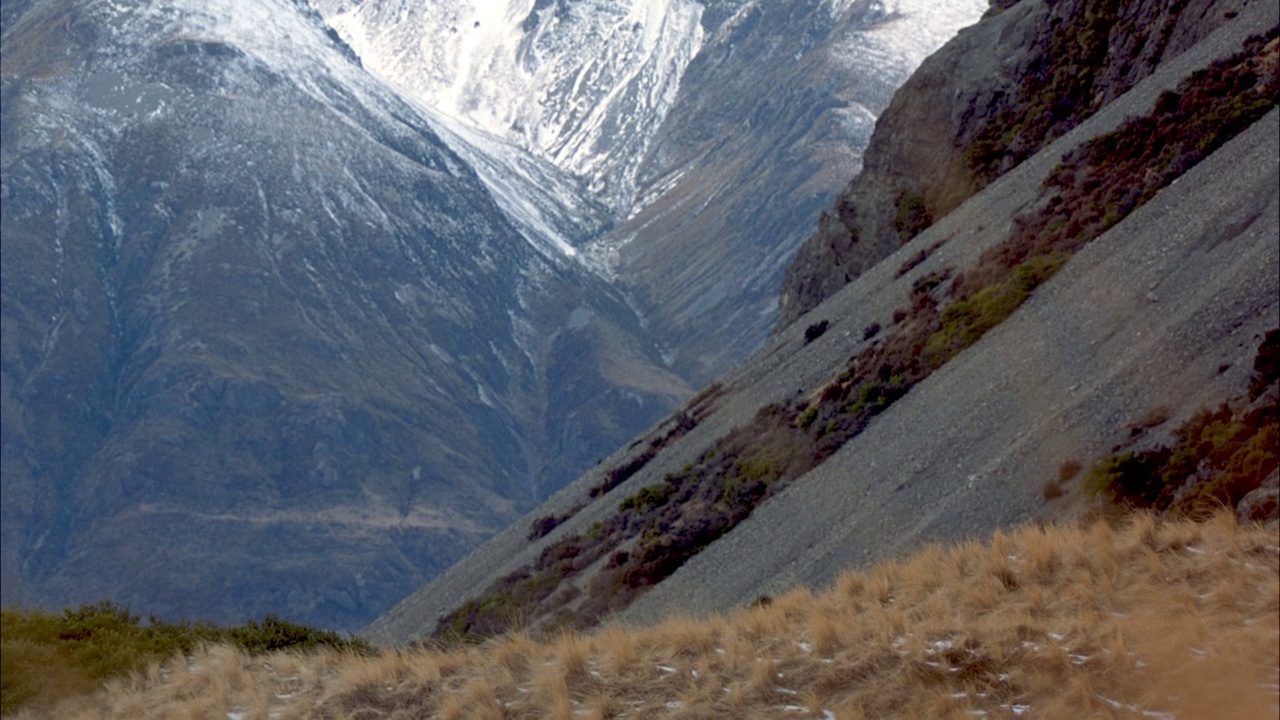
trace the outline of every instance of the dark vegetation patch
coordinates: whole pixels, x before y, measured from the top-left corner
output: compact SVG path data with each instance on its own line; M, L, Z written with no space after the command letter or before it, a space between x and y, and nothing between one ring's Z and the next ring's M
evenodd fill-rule
M1199 412L1176 430L1174 445L1113 455L1095 464L1083 479L1086 491L1121 506L1200 518L1209 516L1222 506L1236 508L1244 497L1257 488L1280 464L1280 371L1275 360L1280 349L1280 330L1272 330L1266 335L1257 353L1249 393L1235 403ZM1276 508L1258 508L1266 515L1275 516Z
M0 687L0 712L7 716L25 706L46 707L67 696L92 692L110 678L144 669L151 661L162 661L188 654L201 644L232 644L254 654L283 650L312 651L324 649L372 654L373 648L366 642L284 620L272 615L231 628L205 623L167 623L151 617L145 624L125 608L107 601L56 614L35 610L0 610Z
M1154 196L1157 191L1273 108L1280 90L1277 68L1277 29L1249 40L1240 54L1189 77L1176 91L1163 95L1150 115L1132 120L1067 155L1045 183L1042 210L1016 218L1013 236L984 253L977 264L957 276L950 267L917 279L907 306L894 312L894 327L851 358L843 371L810 397L764 407L750 422L728 433L694 463L623 500L616 513L586 536L567 537L548 547L534 564L506 577L441 620L437 633L446 637L477 638L500 633L540 617L571 617L555 588L607 557L578 602L572 622L584 628L627 606L639 593L669 576L687 560L748 517L754 508L839 449L911 388L1007 318L1076 252ZM1275 430L1210 413L1187 438L1225 468L1221 480L1199 493L1205 498L1233 498L1266 463L1257 452L1261 444L1277 442ZM1165 456L1119 457L1090 473L1090 482L1133 503L1158 503L1168 482L1150 479L1178 456L1176 448ZM645 452L615 470L591 494L600 496L637 472L664 446L697 423L699 402L691 401L667 433L650 438ZM1269 348L1258 362L1274 369L1278 352ZM1080 43L1096 49L1091 35Z
M1071 6L1071 13L1051 19L1053 30L1043 39L1043 46L1025 74L1016 101L1007 103L980 128L965 152L965 160L981 188L1093 115L1103 104L1127 91L1140 76L1127 71L1137 60L1137 53L1164 47L1187 2L1151 3L1144 12L1132 12L1134 3L1118 3L1111 0L1089 0L1080 7ZM1133 38L1144 38L1146 42L1133 42ZM1118 77L1115 69L1125 69Z
M807 344L820 337L829 329L829 320L823 320L809 325L806 329L804 335L804 342Z
M933 224L933 216L927 208L925 198L917 192L901 192L895 200L895 217L893 225L899 236L900 241L904 244Z
M589 490L590 497L598 497L607 493L641 470L661 450L696 427L714 408L714 403L727 390L718 382L713 382L689 399L685 406L647 438L641 438L631 444L630 450L645 445L644 451L605 473L605 478Z
M632 451L643 446L642 451L604 472L602 479L588 490L589 498L596 498L606 494L644 468L662 449L691 430L714 409L714 402L727 390L718 382L713 382L689 399L684 407L648 437L639 438L627 448ZM584 500L563 513L540 516L531 521L527 538L532 541L544 537L561 524L574 516L588 504L589 500Z

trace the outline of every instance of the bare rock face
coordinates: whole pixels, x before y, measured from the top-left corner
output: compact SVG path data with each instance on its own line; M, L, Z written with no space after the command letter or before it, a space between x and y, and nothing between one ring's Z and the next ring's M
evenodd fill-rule
M764 347L666 420L550 499L526 521L510 526L374 622L365 634L380 642L405 642L436 631L467 631L488 607L512 608L527 628L566 617L525 613L535 592L577 603L588 623L606 616L580 600L598 590L643 589L614 621L643 624L668 615L720 612L800 585L827 586L847 567L863 567L926 542L958 541L1037 519L1061 518L1080 492L1058 501L1045 493L1044 480L1061 476L1064 461L1088 462L1114 454L1158 408L1164 420L1183 419L1255 385L1248 369L1263 338L1276 331L1280 206L1280 125L1274 108L1092 240L1003 321L915 386L831 455L718 535L706 517L662 515L661 545L638 540L601 563L582 551L606 526L635 528L624 508L674 506L670 498L688 478L704 488L720 464L785 457L789 441L766 445L761 427L785 433L807 421L782 413L829 394L867 358L886 371L867 350L902 339L909 307L958 269L962 274L1002 247L1028 209L1050 206L1051 179L1085 144L1117 137L1129 118L1143 118L1187 78L1232 56L1278 23L1275 3L1251 3L1211 33L1206 29L1233 13L1134 2L1119 8L1066 0L1054 6L1023 0L966 32L910 82L879 125L866 176L894 179L919 195L889 212L859 203L874 196L899 198L868 181L857 181L823 227L887 226L896 233L883 246L893 249L940 207L953 210L882 262L864 252L853 259L869 270L827 299L803 322L780 328ZM1104 56L1093 72L1127 79L1086 92L1073 85L1076 72L1054 75L1053 17L1106 10L1094 22L1111 28L1125 18L1155 18L1125 52L1132 58L1167 56L1153 72ZM635 586L612 582L601 569L638 557L667 563ZM812 268L838 263L869 240L845 236L843 245L810 243ZM1046 115L1034 110L1043 99L1059 98L1054 82L1066 84L1088 103ZM1005 173L1002 167L1054 133L1063 136ZM1206 37L1176 58L1172 49L1196 34ZM1275 40L1256 58L1274 64ZM671 562L674 548L695 548L693 555ZM1146 80L1122 92L1120 87L1145 72ZM753 424L765 415L784 418L776 424ZM1012 82L1026 74L1041 85ZM806 275L819 288L823 273ZM993 58L991 46L1011 44Z
M1121 3L1073 0L1051 4L1038 0L993 3L984 20L962 32L924 64L898 92L879 120L866 152L863 170L841 194L831 211L821 215L816 233L802 245L784 278L778 327L786 326L995 179L1151 74L1161 61L1182 52L1248 5L1245 0L1133 0Z
M1261 486L1247 494L1240 502L1237 507L1237 514L1242 522L1261 522L1274 523L1280 519L1280 470L1272 472Z

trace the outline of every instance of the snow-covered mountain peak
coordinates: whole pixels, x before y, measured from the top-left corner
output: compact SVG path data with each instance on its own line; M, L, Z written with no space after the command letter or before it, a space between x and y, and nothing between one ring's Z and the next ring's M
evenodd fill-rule
M316 2L331 24L356 50L367 67L428 107L514 143L588 181L590 189L615 210L623 210L631 201L633 172L676 95L683 72L702 44L701 5L690 0L453 0L427 4L398 0L372 0L358 4Z
M311 74L318 65L333 65L335 56L340 57L332 45L317 41L317 34L325 30L323 22L307 4L288 0L154 0L137 4L113 1L97 6L98 11L106 14L115 35L115 49L119 51L159 39L195 39L205 42L223 43L251 55L276 71L296 78Z

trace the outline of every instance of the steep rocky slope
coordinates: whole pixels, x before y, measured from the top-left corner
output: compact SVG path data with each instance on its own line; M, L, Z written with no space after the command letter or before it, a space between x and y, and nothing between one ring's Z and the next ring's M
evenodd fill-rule
M1164 60L1182 52L1250 4L1244 0L1150 1L1117 3L1098 0L1074 0L1056 3L1030 2L1001 3L984 22L964 30L957 39L922 65L878 120L878 131L867 149L863 168L819 222L817 232L804 242L787 272L780 299L780 327L793 321L898 248L914 234L951 211L971 195L1146 77Z
M666 412L698 381L760 343L772 321L772 294L785 258L803 234L791 220L826 204L853 166L874 115L909 68L980 9L981 0L830 0L785 4L757 0L432 3L273 0L203 3L163 0L123 5L61 0L7 0L3 5L3 552L2 601L61 605L109 597L144 613L234 621L269 611L337 628L360 625ZM372 76L371 72L427 67L426 108ZM641 204L650 209L593 247L587 244ZM694 198L705 212L675 206Z
M3 272L3 602L59 606L111 597L143 614L235 621L270 611L331 627L357 627L669 409L688 388L668 370L625 300L597 276L528 240L508 221L474 171L430 129L430 119L367 74L306 5L283 0L206 3L162 0L124 5L48 0L4 9L2 186Z
M797 584L825 584L839 568L862 564L929 539L958 539L1060 511L1077 501L1045 498L1043 488L1067 461L1089 464L1117 448L1163 435L1194 412L1243 392L1263 333L1280 324L1278 119L1275 109L1201 161L1177 160L1172 171L1116 170L1121 185L1168 177L1120 210L1100 204L1084 225L1098 230L1009 273L976 295L972 289L1040 218L1050 218L1046 238L1075 225L1078 198L1058 195L1075 161L1124 131L1139 146L1141 125L1126 123L1202 91L1166 93L1219 60L1235 58L1195 77L1210 83L1228 67L1270 78L1267 91L1244 85L1264 102L1249 117L1275 105L1277 7L1252 2L1066 134L1003 175L821 305L803 322L784 328L763 349L658 426L545 504L525 522L507 529L385 615L366 632L379 641L401 642L440 630L481 628L508 612L537 628L596 621L603 616L645 621L674 609L719 610ZM908 378L895 376L894 349L909 345L915 326L939 328L919 347L928 350L962 313L1037 262L1047 267L996 321ZM786 440L823 435L841 438L835 446L817 444L824 463L788 455ZM731 500L762 478L786 490L760 489L760 502L735 509ZM829 418L828 396L849 406L823 428L810 417ZM866 360L884 363L879 380L857 381ZM722 495L706 497L695 488L727 478ZM694 502L668 506L669 497L684 497L693 477ZM1085 180L1085 198L1113 184ZM1150 142L1155 147L1184 147L1172 136ZM1273 40L1244 41L1269 31ZM671 554L682 541L692 553ZM729 517L705 512L723 505Z

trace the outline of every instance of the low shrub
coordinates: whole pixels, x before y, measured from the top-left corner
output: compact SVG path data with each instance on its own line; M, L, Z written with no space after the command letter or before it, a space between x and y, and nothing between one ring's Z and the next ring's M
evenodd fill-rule
M893 225L899 236L900 242L905 243L933 224L933 217L927 208L925 199L922 195L912 192L903 192L898 195L895 204L895 217Z
M1176 430L1174 446L1117 455L1103 459L1092 467L1085 479L1085 490L1117 504L1196 517L1206 516L1221 507L1234 507L1280 466L1280 423L1274 402L1264 406L1235 411L1227 404L1197 413ZM1265 358L1271 347L1264 339L1256 358ZM1266 387L1276 387L1280 381L1273 379ZM1238 401L1241 406L1252 396L1251 395Z
M255 654L287 649L306 651L332 649L370 654L374 649L366 642L266 615L262 622L251 620L240 626L227 627L204 623L168 623L151 617L146 623L123 606L105 601L55 613L31 609L7 609L0 612L0 685L0 713L7 716L25 706L49 707L66 696L91 692L111 678L145 668L149 663L191 653L199 644L229 643Z
M813 323L806 328L804 335L804 342L807 344L822 336L826 332L829 327L829 321L824 320Z

